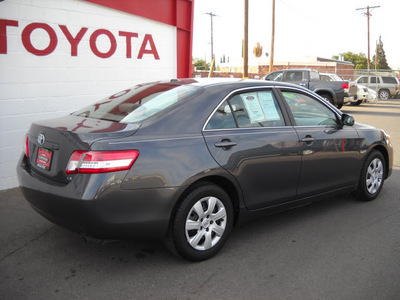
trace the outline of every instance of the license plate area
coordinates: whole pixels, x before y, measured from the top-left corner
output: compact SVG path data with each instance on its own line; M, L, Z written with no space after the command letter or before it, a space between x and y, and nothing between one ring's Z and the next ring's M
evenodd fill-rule
M38 151L36 161L36 166L39 167L39 168L47 171L50 170L53 154L54 153L50 150L45 149L43 148L39 148Z

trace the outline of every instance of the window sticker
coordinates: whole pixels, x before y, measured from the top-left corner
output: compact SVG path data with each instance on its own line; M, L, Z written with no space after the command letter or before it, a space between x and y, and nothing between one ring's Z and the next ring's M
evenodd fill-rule
M279 120L280 120L280 116L276 107L275 104L273 96L271 92L260 92L262 93L258 93L260 103L265 115L266 119L270 121Z
M240 95L245 105L251 123L256 123L266 121L266 117L262 108L260 102L256 93L252 93L250 94L244 94Z

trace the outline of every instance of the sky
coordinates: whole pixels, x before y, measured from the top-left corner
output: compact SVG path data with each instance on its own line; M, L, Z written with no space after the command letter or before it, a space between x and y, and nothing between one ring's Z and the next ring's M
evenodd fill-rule
M400 0L275 0L275 35L274 62L285 61L298 61L304 57L318 57L329 58L344 52L363 53L368 55L367 16L362 14L367 10L355 10L359 8L381 6L370 11L370 55L371 61L375 51L377 42L380 35L389 66L393 69L400 69L400 27L398 23L400 11ZM210 62L211 52L211 24L209 12L218 15L213 18L214 46L214 52L217 65L224 54L232 62L241 60L242 42L244 34L244 0L195 0L194 13L193 46L193 57L205 59ZM272 25L272 0L249 0L249 60L254 59L253 50L258 41L263 48L263 53L270 53ZM264 59L269 62L269 57Z

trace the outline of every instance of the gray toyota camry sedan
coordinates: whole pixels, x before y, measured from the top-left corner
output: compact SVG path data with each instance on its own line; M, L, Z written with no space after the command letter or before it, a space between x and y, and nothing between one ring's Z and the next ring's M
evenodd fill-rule
M197 261L210 258L222 248L235 224L263 212L273 212L298 206L338 193L351 192L359 199L365 201L373 200L379 195L385 180L392 174L393 152L389 136L383 131L367 125L355 123L353 117L340 111L312 92L299 86L285 83L226 79L183 79L142 84L121 91L67 116L33 123L25 139L24 151L17 167L19 183L25 197L38 213L55 223L87 236L104 239L119 239L143 236L163 239L170 250L186 259Z

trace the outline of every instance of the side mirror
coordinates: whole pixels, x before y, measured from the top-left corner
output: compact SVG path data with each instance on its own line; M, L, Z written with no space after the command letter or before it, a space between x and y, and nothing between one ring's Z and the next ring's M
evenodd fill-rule
M355 120L353 116L348 114L342 114L342 125L353 126L355 122Z

